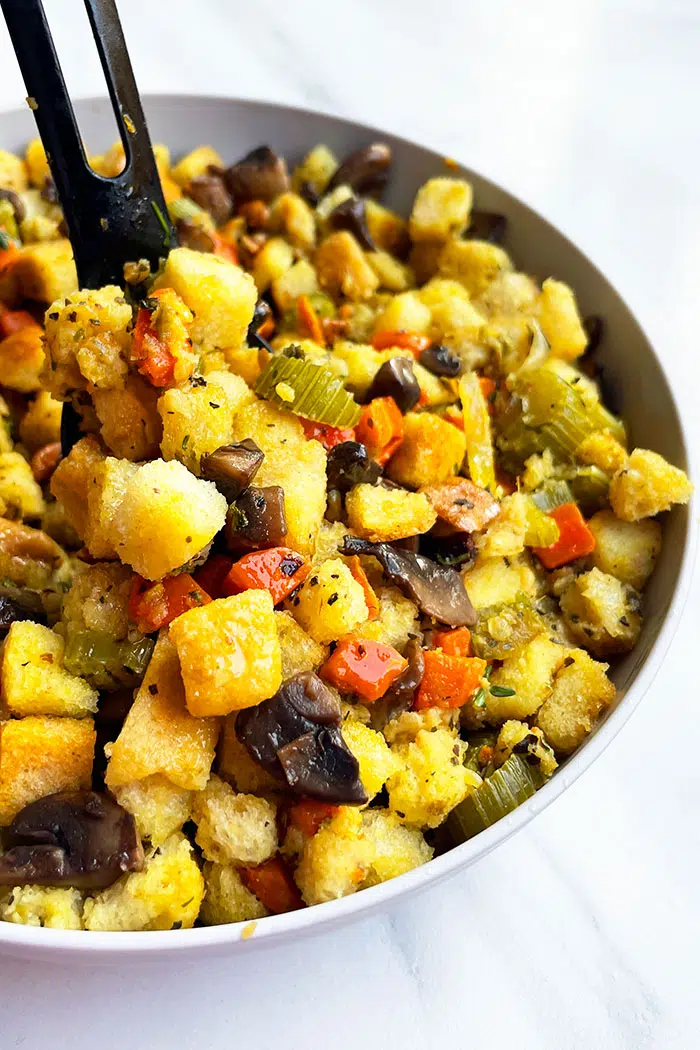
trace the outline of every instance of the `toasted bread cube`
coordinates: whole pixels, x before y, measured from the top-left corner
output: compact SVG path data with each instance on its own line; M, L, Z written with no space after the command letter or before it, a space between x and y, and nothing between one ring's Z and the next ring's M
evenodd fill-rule
M596 466L601 470L611 475L624 468L628 459L628 453L621 443L607 431L595 431L586 438L576 449L576 458L582 463Z
M78 930L83 929L82 914L84 894L77 889L29 885L15 887L8 898L0 907L0 920L31 926L57 929Z
M295 306L298 296L316 294L319 290L319 284L315 268L306 259L300 259L282 274L274 279L272 283L272 293L276 304L281 311L289 310Z
M493 281L503 273L512 270L512 263L507 253L497 245L484 241L471 239L467 240L451 240L447 242L438 259L438 271L442 277L458 281L464 286L470 297L476 298L482 295Z
M489 318L503 318L521 315L529 315L534 314L540 291L535 281L528 275L508 268L501 271L487 287L479 298L478 306Z
M82 540L85 536L88 522L88 495L97 467L107 458L98 443L91 435L82 439L74 445L67 457L61 460L51 478L50 487L51 492L62 505L70 522Z
M147 840L154 846L159 846L174 833L180 831L191 815L192 792L174 784L160 773L113 788L113 793L118 803L134 816L138 834L141 839Z
M552 775L558 766L552 749L547 742L540 728L518 720L508 720L502 726L497 739L494 761L498 767L502 766L522 741L527 741L525 757L529 763L538 765L541 772L548 777ZM522 748L518 749L522 754Z
M223 727L217 760L217 770L220 776L232 782L238 791L249 793L270 795L280 791L280 782L266 771L264 767L251 756L246 746L238 739L235 729L236 713L226 717L223 721Z
M15 716L36 715L51 715L71 717L80 717L97 711L98 693L82 679L66 671L63 665L64 639L48 628L30 621L17 621L10 626L4 648L1 676L3 696L9 711Z
M403 218L380 203L367 197L364 201L367 227L371 237L378 249L395 255L400 254L407 244L408 238L408 225Z
M473 567L462 572L463 580L473 606L477 609L499 604L513 602L521 591L530 595L536 593L537 581L529 555L523 554L513 558L495 557L491 558L479 556Z
M403 489L393 489L367 484L358 484L351 489L346 498L347 519L351 528L357 535L375 542L396 540L426 532L436 521L437 515L425 494L409 492Z
M374 797L382 788L388 777L396 769L396 761L382 734L368 727L358 720L346 719L342 726L342 736L347 746L358 761L361 781L369 797Z
M45 360L43 333L40 325L28 325L9 335L0 342L0 367L2 371L3 385L24 394L33 393L41 388L40 374Z
M42 141L38 138L33 138L27 145L25 152L25 160L26 168L31 184L35 187L40 190L45 188L47 178L50 178L50 170L45 150ZM21 188L26 188L26 184Z
M422 303L432 310L437 307L448 305L456 300L466 303L470 303L470 297L464 285L458 280L440 276L435 276L422 286L417 293ZM443 245L441 252L445 249Z
M281 683L281 655L272 599L269 591L250 589L231 597L217 600L184 613L171 623L170 634L178 652L185 688L187 708L193 715L202 716L227 714L234 710L254 706L274 695Z
M259 294L261 294L293 267L295 257L293 248L283 237L270 237L255 256L252 273Z
M199 475L201 457L230 442L231 438L234 414L241 408L255 400L255 396L245 380L228 372L211 372L205 377L198 378L196 383L166 391L158 401L158 410L163 422L163 435L161 443L162 457L167 461L176 459L183 463L192 473Z
M402 331L421 334L427 332L431 321L431 311L421 300L418 293L414 291L407 291L400 294L391 299L387 306L377 319L374 328L376 334L386 331Z
M595 661L586 651L580 649L567 650L567 657L555 680L552 693L537 713L536 724L544 733L548 741L557 752L567 754L576 749L590 732L601 711L614 700L616 692L615 686L607 677L608 664Z
M316 252L314 260L320 286L333 296L341 294L354 302L369 298L379 286L379 280L366 258L356 238L348 231L339 231L328 236L322 241Z
M435 341L443 343L456 351L462 358L465 367L470 369L481 365L485 362L487 355L480 341L484 324L484 317L469 301L453 296L449 301L434 304L431 309L431 321L428 332Z
M420 631L418 620L418 606L393 586L380 586L375 584L374 588L379 601L379 611L375 618L366 621L350 632L355 637L376 641L393 647L403 654L410 637L417 637Z
M60 426L63 404L56 400L45 390L41 390L30 403L27 411L20 422L19 431L21 440L32 453L45 445L60 440Z
M178 248L170 252L162 275L156 283L157 288L171 287L178 293L195 316L190 332L194 345L206 352L215 350L238 349L242 344L253 316L257 295L253 279L240 268L213 255L185 248Z
M353 577L345 563L339 558L331 558L314 570L291 600L290 610L295 618L312 638L321 645L334 641L351 631L368 618L368 612L362 587Z
M650 519L633 522L621 521L612 511L604 510L595 514L587 524L596 538L596 545L591 557L595 567L614 576L623 583L641 591L653 571L662 543L662 530L660 522Z
M385 251L367 252L366 259L380 281L379 287L398 293L406 290L415 284L415 276L409 267L395 258L389 253Z
M72 390L85 388L88 380L102 389L121 389L124 385L130 351L132 311L118 285L109 285L96 290L81 290L60 298L47 309L45 317L47 358L50 366L45 373L45 381L56 398L63 398Z
M464 745L449 728L436 727L432 731L420 730L413 741L394 744L391 749L399 768L387 779L390 809L408 825L433 828L442 823L450 811L481 783L481 778L462 764Z
M413 241L437 240L444 241L453 236L458 237L467 226L471 212L473 193L471 185L463 179L445 176L438 176L427 181L420 187L415 198L409 221L409 232Z
M258 865L277 853L278 844L276 821L276 807L270 802L254 795L235 792L231 786L216 776L212 776L205 789L194 796L192 809L194 822L198 825L196 840L207 860L223 864Z
M0 723L0 826L8 825L22 808L37 799L59 791L73 791L90 788L96 735L92 718L30 717Z
M284 487L287 528L286 545L303 554L312 554L326 507L326 454L319 442L306 439L299 420L290 413L267 402L259 401L242 409L234 418L233 441L240 441L247 437L252 438L266 455L256 476L256 485L263 486L278 485Z
M28 173L26 163L17 155L5 150L0 150L0 187L20 193L26 190L28 186Z
M93 558L116 558L114 531L114 518L125 494L129 480L135 475L138 469L136 465L128 461L107 457L104 461L98 464L88 489L87 497L88 513L84 536L85 544Z
M342 361L346 370L345 384L349 390L360 397L364 397L381 365L392 356L412 356L411 351L396 349L390 349L386 351L377 351L372 346L343 340L339 340L334 344L332 357L336 361Z
M34 477L30 465L19 452L0 453L0 498L4 505L4 516L10 518L20 518L26 520L38 519L42 516L45 505L41 489Z
M308 153L300 165L295 168L292 177L292 186L297 193L301 192L305 184L309 185L317 195L323 194L330 180L338 167L338 160L332 151L323 144L319 144Z
M684 471L671 465L660 454L644 449L635 449L631 454L627 463L613 478L610 488L610 502L613 510L618 518L630 522L653 516L669 509L676 503L686 504L689 500L694 488Z
M511 557L524 551L526 536L529 526L529 518L530 498L524 493L516 492L503 498L497 517L489 523L486 530L479 539L479 551L485 558L500 557Z
M13 265L10 279L12 292L11 301L29 299L48 304L75 292L78 286L78 282L72 250L69 239L60 239L30 244L21 249L19 257Z
M103 562L90 565L82 565L74 575L71 587L63 600L62 619L70 628L94 630L108 634L117 641L125 639L129 630L129 603L134 577L130 569L118 563Z
M191 928L196 920L204 894L204 881L191 845L182 833L176 833L146 855L144 870L124 876L107 889L86 900L84 908L85 929L108 931L168 930L174 928Z
M192 150L178 161L169 171L170 176L183 190L194 178L207 173L208 167L224 168L224 162L220 154L212 146L204 145Z
M203 869L205 884L205 896L200 913L200 920L207 925L215 925L254 920L264 917L269 914L268 910L256 896L246 888L236 867L206 862Z
M110 790L156 774L162 774L175 785L188 790L200 790L207 784L220 728L217 720L194 718L186 709L184 688L176 649L165 631L161 631L144 678L116 741L110 746L106 782Z
M544 281L537 308L537 313L542 330L549 343L552 355L568 361L573 361L584 353L588 343L588 338L582 323L575 297L571 288L565 283L549 278Z
M515 690L515 696L501 696L487 692L486 705L488 721L497 724L508 719L523 720L533 716L551 694L553 678L565 660L567 652L564 647L552 642L544 632L528 643L514 656L508 658L491 675L492 685Z
M140 376L131 374L127 379L124 389L94 390L93 401L96 413L101 425L100 433L103 441L115 456L135 462L157 457L162 433L162 424L157 411L158 391Z
M594 568L590 572L579 575L572 581L560 598L560 605L571 635L594 654L600 656L628 651L634 646L641 628L641 618L639 614L639 594L622 583L616 577Z
M417 828L408 827L391 811L379 808L364 811L362 816L364 836L370 841L373 852L370 874L363 884L363 888L383 882L400 875L429 861L432 857L434 852Z
M277 197L270 210L270 228L274 230L281 230L293 246L303 251L311 251L315 247L316 239L316 225L314 213L308 203L295 192L286 192Z
M315 671L326 659L328 655L328 648L315 641L296 621L287 611L276 611L275 617L280 645L282 670L282 681L306 671Z
M466 440L462 430L434 414L409 412L404 418L404 440L387 467L387 474L395 481L413 488L443 483L460 471L466 451Z
M371 842L363 833L363 819L361 811L349 806L342 806L337 814L324 824L316 834L306 841L295 874L295 880L307 905L316 904L346 896L356 891L364 881L370 870L374 852Z
M196 478L178 461L155 460L142 466L128 479L124 495L114 515L111 533L114 538L114 546L121 560L147 579L157 580L188 562L206 546L223 526L227 509L226 500L212 483Z

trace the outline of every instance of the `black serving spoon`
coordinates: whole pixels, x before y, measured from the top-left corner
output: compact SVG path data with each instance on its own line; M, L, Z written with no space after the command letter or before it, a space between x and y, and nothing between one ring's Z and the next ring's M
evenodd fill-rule
M125 152L126 162L123 172L111 178L100 176L89 165L41 0L0 0L1 6L27 90L28 97L46 153L72 245L80 287L96 288L108 283L122 284L124 262L146 258L154 269L177 241L166 207L143 110L114 0L84 0ZM69 402L64 407L61 434L64 456L80 436L79 418Z

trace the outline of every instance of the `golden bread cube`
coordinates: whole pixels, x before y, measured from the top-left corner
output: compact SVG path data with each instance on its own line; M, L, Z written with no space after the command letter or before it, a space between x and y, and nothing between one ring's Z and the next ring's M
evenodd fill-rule
M276 282L294 266L295 254L291 245L282 236L270 237L255 256L252 269L253 276L257 290L260 295Z
M98 467L107 457L94 437L86 436L75 444L68 455L60 461L51 478L50 491L63 507L71 524L81 538L85 538L88 522L88 494L91 487Z
M414 488L439 484L451 478L460 471L466 451L466 439L462 430L436 415L428 413L409 412L404 418L404 436L402 444L387 465L388 476L401 484Z
M644 449L634 449L624 467L613 477L610 488L610 503L617 518L630 522L653 516L661 512L669 510L674 503L687 504L693 491L693 486L684 471L669 464L660 454Z
M129 480L135 475L138 469L136 465L126 460L108 457L96 466L88 488L87 497L87 518L83 539L93 558L113 558L117 556L114 534L114 521L116 513L124 497Z
M236 867L228 865L214 864L207 862L202 869L205 883L205 897L201 907L200 920L207 925L215 925L259 919L269 914L268 910L256 896L246 888Z
M162 457L167 461L177 459L193 473L200 475L200 458L231 441L234 414L241 408L255 401L255 396L243 378L228 372L215 371L198 378L196 382L168 390L158 400L158 411L163 423L163 436L161 442Z
M0 453L0 499L4 505L4 516L9 518L36 519L41 518L45 506L41 488L35 479L30 466L26 459L18 452Z
M516 655L509 657L492 673L490 681L497 686L515 690L515 695L501 696L486 692L486 707L488 720L496 724L508 719L523 720L533 716L551 694L554 675L565 661L567 650L554 642L543 632L520 649Z
M190 819L193 792L173 783L161 774L155 774L142 779L129 782L113 789L113 793L118 803L134 816L137 832L140 838L148 841L154 846L159 846L172 834L181 830L185 822Z
M29 404L27 411L20 422L19 431L21 441L26 445L30 452L36 451L43 446L60 440L60 427L62 411L62 403L56 400L46 390L40 390Z
M572 649L567 651L565 662L555 678L552 693L539 710L536 717L536 725L542 730L551 746L558 752L567 754L576 749L590 732L600 712L614 700L616 693L615 685L607 677L608 664L596 661L583 649Z
M379 280L355 237L349 231L340 231L331 234L322 241L315 253L314 261L320 286L331 295L343 295L354 302L369 298L379 286Z
M425 494L411 492L398 488L387 488L363 483L353 487L346 497L346 509L348 524L357 535L374 542L397 540L426 532L437 521L437 515Z
M260 864L274 855L278 848L276 806L267 800L251 794L238 793L226 782L213 775L204 790L193 795L192 818L197 825L196 840L206 860L224 864L233 864L247 866Z
M288 611L276 611L275 616L281 653L282 681L306 671L315 671L328 658L328 648L315 641L297 622Z
M28 325L9 335L0 342L0 363L3 385L24 394L33 393L41 388L40 374L43 368L45 358L43 333L40 325Z
M611 510L601 510L594 515L587 524L595 537L596 545L591 557L595 567L639 591L644 587L653 570L662 545L662 528L659 522L652 519L630 522L619 520Z
M413 241L437 240L444 241L453 236L459 236L467 226L471 212L473 193L471 185L463 179L447 176L438 176L428 180L419 188L414 201L409 222L409 232Z
M355 580L346 564L339 558L330 558L314 570L298 591L289 601L288 607L300 625L319 645L324 645L345 635L367 619L368 611L361 585Z
M195 178L206 173L209 167L224 168L224 161L220 154L212 146L204 145L196 148L184 156L170 169L169 174L173 181L183 189Z
M47 627L28 621L18 621L11 625L4 645L2 667L0 674L3 698L10 713L15 716L40 715L51 716L82 717L97 710L98 693L87 682L65 670L63 663L65 645L63 638Z
M26 162L20 157L15 154L5 150L0 150L0 186L18 193L25 191L28 187L28 171ZM40 142L36 138L33 142ZM43 189L43 181L41 186Z
M549 278L543 282L542 289L537 306L537 315L544 334L549 344L552 355L568 361L573 361L584 353L588 343L588 337L582 323L575 297L571 288L562 282Z
M449 240L438 258L438 272L442 277L458 281L463 285L470 297L476 298L482 295L493 281L503 273L512 270L512 263L506 251L495 244L474 239L464 240Z

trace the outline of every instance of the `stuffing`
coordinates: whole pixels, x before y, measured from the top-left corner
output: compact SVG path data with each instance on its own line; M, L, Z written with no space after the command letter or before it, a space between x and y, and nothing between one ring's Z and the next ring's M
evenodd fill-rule
M214 925L259 919L269 914L268 909L244 885L236 867L206 862L203 871L205 886L205 895L199 916L204 925Z
M256 400L255 395L242 378L229 372L211 372L182 387L166 391L158 400L158 411L163 423L163 434L160 447L163 459L167 461L177 459L198 476L201 457L230 442L234 416L237 411Z
M584 464L596 466L605 473L611 475L624 468L628 458L628 454L624 446L608 431L598 430L589 435L578 446L575 454L577 459Z
M374 588L379 601L379 611L375 618L367 620L349 632L353 636L389 645L403 653L410 638L419 636L418 608L415 603L405 596L394 586L378 586Z
M361 781L370 799L378 793L396 766L395 760L382 734L373 730L357 719L346 719L342 726L343 739L359 763Z
M512 263L507 253L497 245L475 239L451 240L446 243L438 259L438 271L441 277L460 282L471 298L477 298L485 293L491 283L501 275L512 269Z
M253 759L245 745L238 739L235 729L236 714L231 714L224 719L217 761L217 771L219 776L233 783L239 792L268 795L280 792L281 784L260 763Z
M129 601L134 577L130 569L117 563L98 562L92 565L82 565L73 578L71 586L64 599L62 613L63 620L70 628L85 629L104 632L119 641L127 637L129 626Z
M414 201L409 222L409 232L413 241L437 240L444 241L453 236L458 237L468 225L472 205L473 193L471 185L463 179L445 176L439 176L428 180L420 187Z
M321 645L334 641L353 630L369 616L362 587L354 578L346 564L339 558L331 558L316 568L288 602L288 608L296 620L315 642Z
M370 872L374 851L371 840L363 833L363 817L361 811L348 806L342 806L334 817L323 825L305 844L295 874L295 880L306 904L311 905L347 896L357 890Z
M601 711L612 703L616 695L615 685L607 678L608 665L595 660L581 648L568 651L565 661L555 678L552 693L539 710L536 717L536 725L541 729L550 745L562 755L574 751L590 732Z
M618 519L612 511L604 510L596 513L588 522L588 526L595 536L596 546L591 556L594 566L604 572L617 577L622 583L641 591L652 573L662 545L662 529L659 522L651 519L629 522Z
M88 519L88 493L93 481L97 468L107 457L95 438L87 436L77 442L66 457L60 461L51 478L50 490L53 495L62 505L71 524L82 539L86 534Z
M304 671L315 671L328 658L328 648L314 640L296 621L288 611L275 611L275 618L280 646L282 671L282 682Z
M519 650L516 655L507 658L491 675L490 682L500 690L506 689L515 691L514 695L500 696L489 691L486 695L487 719L496 725L508 719L524 719L533 716L551 694L554 676L565 660L567 652L564 647L550 640L546 633L538 635Z
M197 825L196 841L206 859L221 864L232 864L241 866L258 865L277 853L276 807L269 801L251 794L236 793L230 785L213 775L205 789L195 794L192 803L192 819Z
M97 709L98 694L87 682L65 670L63 665L64 639L47 627L28 621L19 621L11 624L4 646L0 678L3 698L10 713L17 717L32 715L79 717L94 713Z
M640 598L637 592L621 583L616 577L595 568L573 579L560 598L560 604L566 624L573 638L595 655L602 656L628 651L634 646L641 628L641 618L639 614Z
M550 278L544 281L537 305L537 316L553 355L568 361L574 360L583 354L588 344L588 338L580 317L574 294L571 288L562 282Z
M402 489L362 483L353 487L346 497L345 501L348 524L355 534L373 542L396 540L426 532L435 523L437 515L425 494L410 492Z
M462 574L463 581L473 605L477 609L514 601L519 593L535 594L537 590L537 578L528 554L522 554L515 558L491 557L479 556L472 568L467 568Z
M430 485L435 485L448 480L460 471L466 451L466 441L462 430L434 414L410 412L404 418L404 437L401 445L386 467L390 479L412 488L419 488Z
M132 321L132 311L124 296L122 289L115 284L100 289L75 291L62 298L57 297L47 311L45 316L47 365L44 378L49 391L57 398L62 399L72 391L85 389L89 381L102 389L120 389L124 387L131 344L130 326Z
M155 774L139 780L132 781L113 788L113 793L118 803L134 816L137 831L141 839L149 841L153 846L159 846L174 833L181 830L185 822L190 819L193 792L175 784L161 774Z
M45 505L41 489L34 477L29 463L18 451L0 453L0 499L4 507L4 516L11 519L33 520L41 518Z
M437 728L433 731L420 730L412 742L394 744L391 749L400 767L387 779L390 809L408 825L434 828L441 824L453 808L458 805L482 779L462 764L464 745L459 738L447 729Z
M28 885L14 888L7 900L0 904L0 920L32 926L68 930L83 930L82 915L84 894L73 888L59 888Z
M540 770L544 776L549 777L554 773L558 765L551 747L547 743L541 729L537 727L531 727L525 722L514 720L508 720L501 728L496 743L494 758L495 766L500 767L508 759L513 752L524 755L529 763L538 765Z
M27 447L30 452L34 452L47 444L60 440L60 424L63 405L44 390L40 390L31 402L19 425L19 434L22 441Z
M694 488L684 471L668 463L663 457L652 451L641 449L635 449L624 466L614 475L610 487L610 501L612 509L617 517L625 521L632 522L669 510L673 504L688 502Z
M314 262L321 288L331 294L342 294L352 301L358 301L369 298L379 286L379 279L354 236L348 230L329 234L321 243L315 253Z
M392 879L429 861L433 855L433 850L426 842L421 832L417 829L406 826L395 814L388 810L376 808L363 812L363 833L372 846L371 870L363 886L372 885Z
M36 392L41 389L41 375L45 359L43 332L40 326L36 324L26 326L10 334L0 341L0 367L2 371L3 386L24 394Z
M162 433L162 423L157 411L158 392L142 377L136 374L128 376L123 389L95 389L92 394L95 411L100 425L100 435L108 449L116 456L136 462L157 456Z

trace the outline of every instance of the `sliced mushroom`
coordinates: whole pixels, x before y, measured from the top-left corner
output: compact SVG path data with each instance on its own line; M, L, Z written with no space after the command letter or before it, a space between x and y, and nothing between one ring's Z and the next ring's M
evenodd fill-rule
M277 155L269 146L264 145L255 149L225 171L224 177L227 188L237 206L249 200L261 200L267 203L288 190L290 184L285 160Z
M495 244L502 244L507 228L507 220L505 216L499 213L475 210L471 212L469 228L466 234L466 239L475 239L489 242Z
M12 207L15 220L17 224L22 222L26 215L26 205L18 193L11 189L0 188L0 200L8 200Z
M201 457L200 466L202 477L213 482L230 503L239 498L252 482L264 458L264 454L252 439L248 438L238 443L221 446L214 451Z
M403 357L394 357L383 363L376 374L367 393L367 401L377 398L392 397L403 414L409 411L417 404L420 397L420 387L414 373L413 360Z
M27 592L27 605L23 605L21 601L16 597L5 594L0 592L0 637L6 635L13 622L30 620L35 622L46 623L46 614L38 595Z
M187 186L185 192L198 205L209 213L217 226L223 225L231 216L233 208L233 201L221 174L209 172L195 177Z
M0 885L13 886L31 884L54 886L70 886L82 889L101 889L113 884L124 872L141 871L144 859L142 846L137 834L133 816L108 795L90 791L50 795L26 806L15 818L5 832L6 852L0 856Z
M334 230L345 230L353 234L363 249L374 253L377 249L367 225L365 201L353 196L340 203L328 216L328 223Z
M227 547L234 553L244 549L258 549L282 545L287 535L284 488L278 486L250 487L231 505L227 514L224 534Z
M254 707L239 712L236 722L236 733L252 756L269 772L296 793L336 804L364 804L368 799L360 779L358 763L345 744L340 732L341 712L339 701L317 675L311 672L304 672L293 677L283 684L274 697Z
M197 222L186 219L176 219L175 228L179 246L205 253L212 253L214 249L214 241L210 232Z
M347 156L328 183L327 193L342 185L348 185L355 193L373 196L378 196L387 184L392 155L390 147L383 143L373 143L358 150Z
M420 364L433 374L439 376L453 378L460 374L461 366L461 361L457 354L447 346L440 344L434 344L420 352L419 359Z
M386 543L375 543L351 536L345 536L341 552L347 555L364 553L374 556L399 589L416 602L424 613L449 626L471 626L476 622L477 616L465 589L461 576L452 568L437 564L423 555L397 549Z
M420 553L443 566L459 567L463 570L473 564L477 555L477 548L475 540L470 533L461 533L437 534L433 529L431 532L423 535L420 540Z
M381 467L371 458L365 445L355 441L347 441L337 445L328 453L327 466L328 489L346 492L356 485L362 483L375 484L381 475Z

